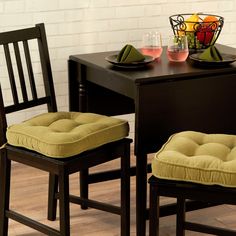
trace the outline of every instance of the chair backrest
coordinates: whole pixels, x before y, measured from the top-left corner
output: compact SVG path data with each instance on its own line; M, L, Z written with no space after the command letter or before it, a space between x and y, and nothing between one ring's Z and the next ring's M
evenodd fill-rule
M6 114L41 105L47 104L48 111L56 113L57 109L51 67L48 48L44 24L42 23L35 25L35 27L0 33L0 45L6 60L7 74L6 78L0 79L1 86L0 91L0 144L4 144L6 140L5 134L7 126ZM36 85L36 77L40 77L34 71L32 60L32 54L37 52L38 55L41 73L40 73L42 80L41 87ZM10 83L8 89L11 95L11 103L9 104L5 103L5 99L10 96L5 96L1 85L6 82ZM31 50L30 46L32 41L36 41L36 49ZM39 88L40 87L41 91L44 86L44 95L40 95ZM8 80L10 81L3 81Z

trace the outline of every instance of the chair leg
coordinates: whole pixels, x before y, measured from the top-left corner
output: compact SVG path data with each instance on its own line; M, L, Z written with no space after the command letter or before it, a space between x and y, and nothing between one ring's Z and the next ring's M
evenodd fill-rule
M80 171L80 196L81 198L88 199L88 192L89 188L88 179L89 170L87 169L85 169ZM82 203L81 205L81 209L88 209L88 207L86 203Z
M150 187L150 202L149 219L149 236L158 236L159 234L159 209L160 195L159 197L157 192L158 188L155 184L154 186L151 182Z
M185 203L185 199L184 199L180 197L178 197L177 200L177 211L176 218L177 216L176 221L176 236L184 236L185 234L184 226L185 218L185 209L186 211Z
M60 230L61 236L70 236L70 218L69 199L69 176L64 170L59 173L59 196L60 214Z
M130 146L128 143L125 147L124 155L121 158L121 236L129 236L130 234Z
M57 198L56 200L55 194L58 193L58 176L50 173L49 175L49 179L48 196L48 215L47 219L52 221L56 220L57 202Z
M8 234L8 228L9 220L6 216L6 211L9 210L10 192L10 187L11 167L11 161L8 159L5 151L1 150L0 153L0 236L7 236Z
M136 229L137 235L145 235L146 229L146 224L145 224L147 216L146 208L147 196L147 154L142 153L138 154L137 152L136 159Z

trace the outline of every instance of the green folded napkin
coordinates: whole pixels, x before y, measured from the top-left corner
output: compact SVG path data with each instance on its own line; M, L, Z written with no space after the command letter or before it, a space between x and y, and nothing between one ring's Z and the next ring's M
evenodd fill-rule
M222 61L223 59L218 49L213 45L204 50L204 52L199 55L199 59L212 62L213 61Z
M123 63L130 63L135 62L144 61L145 57L135 48L131 45L127 44L121 50L117 56L117 61Z

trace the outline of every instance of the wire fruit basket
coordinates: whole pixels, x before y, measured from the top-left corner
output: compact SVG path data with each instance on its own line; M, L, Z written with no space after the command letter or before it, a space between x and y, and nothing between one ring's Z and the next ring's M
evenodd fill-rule
M175 35L186 35L188 39L188 45L190 50L199 51L208 47L214 45L219 36L221 31L224 24L224 18L220 16L211 14L195 13L197 14L178 14L170 16L169 18L172 29Z

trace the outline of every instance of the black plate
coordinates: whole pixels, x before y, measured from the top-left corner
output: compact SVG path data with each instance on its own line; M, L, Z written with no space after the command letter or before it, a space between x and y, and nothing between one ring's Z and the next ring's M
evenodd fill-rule
M197 53L189 55L189 58L195 62L200 65L207 66L222 66L227 65L236 61L236 55L226 54L221 53L223 54L221 54L223 59L222 61L208 61L200 59L199 57L201 53Z
M105 58L105 60L116 66L124 68L135 68L144 66L151 62L155 60L156 59L152 57L147 55L144 55L145 58L144 61L135 62L127 63L122 63L117 61L117 55L110 55Z

